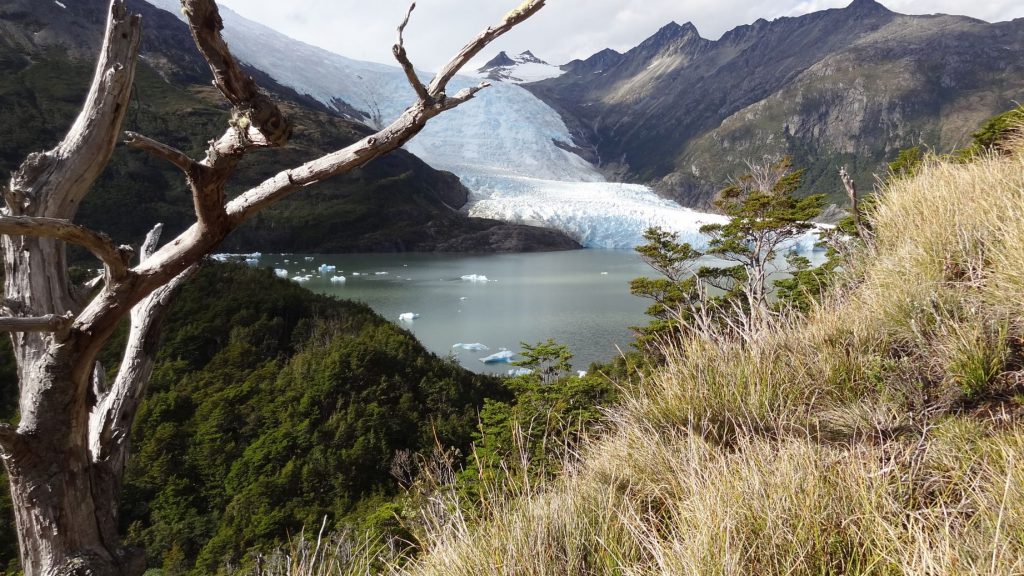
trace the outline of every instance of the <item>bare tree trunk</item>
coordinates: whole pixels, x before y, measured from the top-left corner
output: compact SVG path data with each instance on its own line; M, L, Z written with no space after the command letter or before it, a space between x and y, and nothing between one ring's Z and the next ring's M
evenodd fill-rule
M27 576L137 576L146 568L142 552L121 547L118 531L118 508L131 428L153 368L160 328L174 291L231 231L262 209L307 186L360 167L401 146L422 130L429 120L472 99L486 84L447 96L447 84L462 67L492 41L540 10L546 0L528 0L468 43L427 86L420 82L404 49L402 35L413 9L400 25L394 52L418 98L393 124L345 148L278 174L228 202L224 191L240 159L252 148L284 146L292 129L277 106L245 75L220 35L222 24L215 0L181 0L198 48L209 64L217 87L234 107L232 121L221 138L211 141L206 157L200 162L173 148L137 134L127 134L126 143L164 159L182 171L192 191L196 222L190 229L158 248L159 226L145 239L137 266L130 267L135 252L129 247L114 245L108 237L73 223L77 209L110 159L128 106L140 37L140 19L127 13L124 0L110 0L105 39L87 102L62 142L50 151L30 155L2 193L5 206L0 211L0 245L4 253L4 293L0 331L11 332L18 372L20 421L16 429L0 422L0 453L9 475L23 568ZM103 263L104 275L83 286L73 286L66 271L65 241L83 245ZM115 381L108 387L95 359L120 321L131 316L129 339Z
M864 231L862 225L858 194L855 183L844 166L840 170L839 175L845 189L851 205L850 211L853 219L856 232L860 237L864 237Z

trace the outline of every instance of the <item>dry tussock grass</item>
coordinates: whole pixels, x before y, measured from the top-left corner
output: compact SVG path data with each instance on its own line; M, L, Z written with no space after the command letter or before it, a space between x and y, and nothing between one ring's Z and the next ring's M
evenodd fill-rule
M463 519L430 536L428 554L387 571L403 575L677 575L847 574L910 575L1024 574L1024 446L1022 368L1024 360L1024 153L958 165L932 159L918 177L889 185L872 217L875 239L846 265L840 285L808 318L784 320L749 341L698 335L666 351L669 365L628 393L613 415L611 431L568 462L558 481L494 498L489 520L478 525Z

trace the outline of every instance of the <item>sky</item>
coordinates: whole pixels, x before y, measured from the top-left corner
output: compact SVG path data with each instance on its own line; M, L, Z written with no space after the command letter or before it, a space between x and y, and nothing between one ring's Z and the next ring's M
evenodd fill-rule
M484 50L484 61L503 49L516 54L528 49L552 64L562 64L607 48L626 51L671 21L694 23L705 38L715 39L734 27L757 20L799 15L823 9L847 6L851 0L548 0L547 5L536 15ZM220 0L220 4L292 37L351 58L394 64L390 49L395 40L395 29L409 5L409 0ZM442 66L461 46L487 26L497 23L507 11L517 6L521 0L419 0L406 34L406 47L416 67L430 72ZM1024 0L881 0L889 9L906 14L961 14L993 22L1024 17Z

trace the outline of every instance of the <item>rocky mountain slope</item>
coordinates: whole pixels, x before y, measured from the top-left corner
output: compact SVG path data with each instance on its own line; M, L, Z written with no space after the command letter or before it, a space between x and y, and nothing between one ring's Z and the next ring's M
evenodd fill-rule
M743 171L744 163L768 155L793 154L797 164L809 169L808 187L840 197L837 169L846 164L865 188L901 148L922 145L946 152L964 143L973 128L984 119L1009 108L1024 97L1024 20L992 24L960 16L908 16L895 13L873 0L857 0L847 7L738 27L715 41L702 38L693 24L670 24L624 55L609 49L563 66L564 75L524 86L558 110L572 130L576 144L606 174L630 181L650 183L666 195L691 206L702 206L726 179Z
M408 152L400 151L357 171L304 192L265 213L229 238L226 249L241 250L330 252L423 250L462 251L520 251L576 248L578 244L559 232L468 217L458 210L468 201L469 192L452 174L435 170ZM11 0L0 5L0 135L0 171L14 170L27 153L52 146L71 122L87 92L107 3L102 0L67 2ZM173 15L141 1L132 1L129 8L143 14L143 45L134 98L126 127L169 143L199 157L208 139L221 132L228 116L224 102L210 87L210 71L198 54L185 26ZM121 149L80 213L80 220L128 243L139 241L154 222L164 221L170 232L182 231L192 220L190 197L178 173L141 153ZM284 104L296 125L296 135L287 149L254 154L238 172L237 192L287 167L344 146L368 133L367 127L345 117L345 111L288 88L253 67L248 70Z

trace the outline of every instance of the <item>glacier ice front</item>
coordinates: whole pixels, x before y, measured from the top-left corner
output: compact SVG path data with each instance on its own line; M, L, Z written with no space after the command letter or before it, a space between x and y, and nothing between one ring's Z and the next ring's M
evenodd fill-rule
M470 215L561 230L588 248L629 249L644 243L643 234L649 227L656 226L678 233L681 241L700 247L706 246L706 239L698 230L705 224L726 222L723 216L703 213L681 207L676 203L658 196L646 186L604 182L565 182L525 177L472 175L463 177L463 181L474 192L470 209Z

